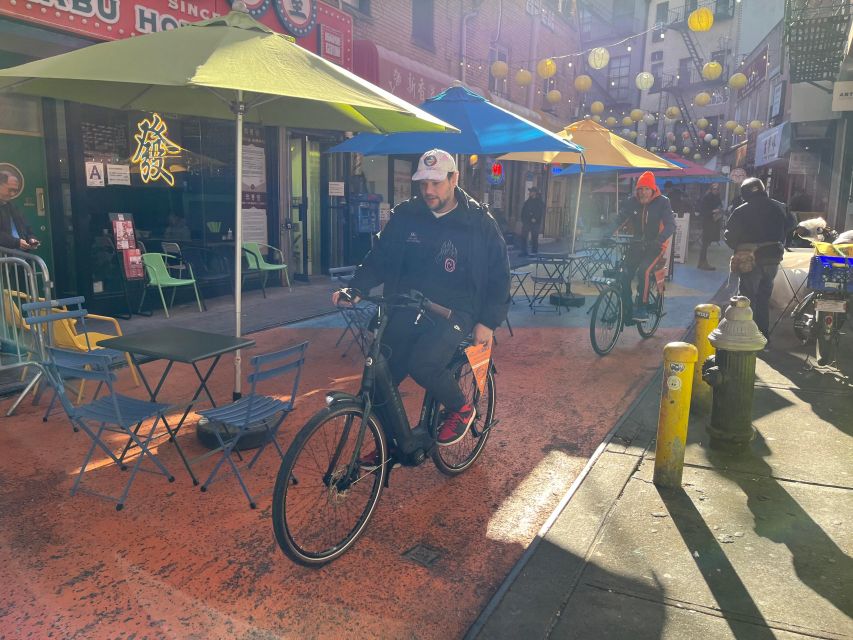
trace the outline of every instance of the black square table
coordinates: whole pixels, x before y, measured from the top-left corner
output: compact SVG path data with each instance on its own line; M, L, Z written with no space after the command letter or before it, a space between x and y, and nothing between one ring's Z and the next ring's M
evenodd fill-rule
M255 341L247 338L231 336L175 327L165 327L107 339L97 342L102 347L127 352L136 367L152 401L156 401L159 393L172 367L176 362L190 364L198 377L199 384L179 421L172 432L176 435L202 391L206 393L212 405L217 406L206 384L221 358L225 354L256 345ZM140 366L137 356L145 357L145 362L165 359L168 363L153 391ZM195 484L198 483L181 448L177 446L178 451ZM198 363L207 360L213 360L203 375L199 368Z

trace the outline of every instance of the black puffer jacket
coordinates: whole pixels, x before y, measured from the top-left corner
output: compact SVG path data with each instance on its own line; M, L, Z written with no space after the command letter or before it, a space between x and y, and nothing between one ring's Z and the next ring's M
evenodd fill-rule
M756 249L755 254L756 263L761 265L778 264L782 261L786 237L796 226L796 219L787 210L784 204L770 198L766 193L759 191L752 195L750 199L736 208L729 219L724 234L724 239L728 246L734 249L743 244L775 243Z
M497 223L487 210L457 187L455 193L460 213L464 214L465 224L470 228L471 240L471 264L474 290L473 311L473 320L494 330L505 320L510 302L509 290L510 272L506 246ZM433 215L421 198L417 196L396 206L393 210L390 219L379 236L377 242L357 270L350 284L352 288L364 292L384 283L384 295L389 296L400 292L404 253L407 249L407 240L415 229L419 228L417 217Z

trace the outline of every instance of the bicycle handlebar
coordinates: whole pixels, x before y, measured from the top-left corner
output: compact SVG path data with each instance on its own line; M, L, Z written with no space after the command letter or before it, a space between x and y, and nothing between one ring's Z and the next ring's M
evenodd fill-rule
M339 291L351 302L356 297L379 306L398 308L414 308L420 310L424 310L435 314L447 320L451 318L452 310L429 300L420 292L416 290L411 290L410 294L398 294L389 298L384 296L368 296L362 295L350 288L344 288Z

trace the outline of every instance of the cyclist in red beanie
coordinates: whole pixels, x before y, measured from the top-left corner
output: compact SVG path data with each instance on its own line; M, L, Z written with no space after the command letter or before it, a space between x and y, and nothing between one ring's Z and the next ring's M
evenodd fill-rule
M626 200L621 209L619 218L620 228L624 227L629 230L637 240L642 240L642 244L634 244L630 246L625 257L622 289L625 324L632 325L649 319L647 307L650 279L658 262L662 260L669 245L669 239L675 231L675 222L669 199L661 194L652 171L643 172L637 182L634 195ZM641 272L638 299L642 302L634 308L632 297L631 284L637 271Z

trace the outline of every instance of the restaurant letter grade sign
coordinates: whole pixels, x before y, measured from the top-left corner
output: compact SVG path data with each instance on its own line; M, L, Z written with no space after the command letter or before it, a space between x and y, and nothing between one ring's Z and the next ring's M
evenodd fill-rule
M182 148L168 138L168 127L159 114L154 113L151 119L143 119L137 125L138 133L133 135L138 145L130 161L139 166L141 179L146 184L152 181L161 180L174 187L174 175L170 172L165 163L167 158L180 155Z

